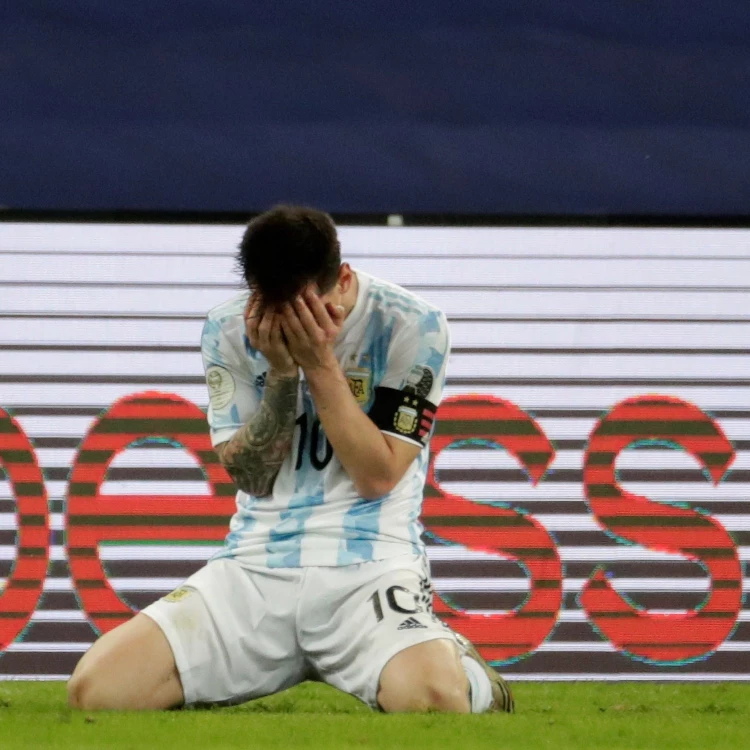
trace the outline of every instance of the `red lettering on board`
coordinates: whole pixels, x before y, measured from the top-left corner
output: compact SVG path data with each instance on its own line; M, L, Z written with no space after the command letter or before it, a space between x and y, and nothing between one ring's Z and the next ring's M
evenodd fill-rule
M0 652L17 638L26 626L36 608L43 590L49 558L50 528L47 495L42 472L32 445L19 424L4 410L0 409L0 467L4 468L16 503L17 526L15 563L0 596Z
M654 550L678 553L704 565L711 579L711 589L703 606L684 614L660 614L637 608L615 590L603 567L598 568L584 586L580 601L589 618L615 647L638 657L657 662L678 662L698 658L716 649L730 634L739 615L742 602L742 570L736 546L729 533L718 520L707 514L662 503L626 491L618 484L615 467L618 455L632 444L657 441L686 451L696 458L718 485L735 456L733 446L716 422L697 407L677 398L655 395L628 399L615 406L593 429L584 460L584 483L586 496L592 512L601 524L619 537Z
M508 401L486 396L463 396L447 399L441 406L436 431L431 442L431 457L423 513L424 526L439 539L517 561L529 576L530 595L520 607L508 613L484 615L467 613L453 608L436 593L435 612L451 627L468 637L486 658L495 661L510 661L531 653L545 640L555 625L562 602L562 566L554 540L543 526L532 516L513 508L475 502L444 492L435 476L435 462L442 451L457 443L475 442L509 451L527 471L532 484L537 484L553 461L555 453L553 446L540 427L527 413Z
M128 620L134 612L116 593L109 582L97 548L101 542L155 542L220 541L226 536L229 519L234 510L235 489L213 450L207 432L204 413L192 403L172 394L146 392L125 397L114 404L92 427L84 439L75 460L69 484L67 550L72 578L83 608L92 622L103 633ZM102 495L101 490L109 466L117 455L138 441L156 437L166 438L188 451L203 466L211 491L211 496L122 496Z

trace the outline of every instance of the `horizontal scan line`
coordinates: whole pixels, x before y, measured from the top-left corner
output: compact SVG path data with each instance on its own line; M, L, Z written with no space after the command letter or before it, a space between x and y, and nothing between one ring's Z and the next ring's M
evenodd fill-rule
M732 293L750 293L750 286L710 285L589 285L539 284L510 284L504 285L490 284L405 284L406 288L416 291L517 292L576 292L599 293L644 292L657 292L661 294L676 293L705 293L709 292ZM49 288L69 287L74 288L128 288L132 289L151 288L157 289L165 288L235 289L239 291L243 288L239 282L161 281L157 282L79 281L53 281L14 280L0 282L0 287Z
M614 590L622 592L710 592L712 581L708 578L679 578L673 577L651 578L631 578L617 577L610 580ZM526 592L530 587L529 578L490 577L479 579L448 577L433 577L432 582L435 589L439 592L485 592L489 593ZM167 592L177 587L185 580L181 577L111 577L107 578L115 591ZM43 591L72 591L72 583L70 579L60 578L46 578L43 585ZM589 579L568 577L562 580L562 592L567 593L579 593ZM743 589L747 589L749 579L745 578L742 582ZM7 579L0 578L0 583L5 584Z
M125 320L148 321L204 321L208 312L201 314L184 314L174 313L168 314L146 313L111 313L107 314L95 313L78 313L54 311L27 312L0 313L0 319L48 319L77 321L82 320Z
M11 644L5 649L5 653L44 653L55 652L82 653L88 650L95 637L92 631L91 641L73 642L64 642L60 641L48 642L16 642ZM546 642L536 649L534 653L586 652L609 653L620 653L610 642ZM735 642L719 646L718 651L741 652L750 651L750 643ZM657 675L660 680L661 675Z
M182 353L200 353L201 349L199 345L138 344L134 345L88 344L0 344L0 351L24 351L29 353L50 351L51 352L159 352Z
M726 261L735 262L750 261L750 257L719 255L715 256L689 255L613 255L537 254L502 253L493 255L478 253L416 253L410 255L422 259L435 259L445 261L461 261L471 259L502 262L508 260L568 260L579 263L589 260L631 260L656 262L663 261L704 261L717 262ZM19 250L0 250L0 255L38 256L55 256L112 257L117 252L111 251L83 250L41 250L37 251ZM140 250L127 253L129 257L169 257L177 259L186 257L234 258L235 252L215 252L183 251L179 253L169 253L153 250ZM368 252L366 253L346 253L346 260L367 259L390 259L403 260L407 253L386 253Z
M33 444L35 448L48 449L74 449L78 448L81 442L81 437L64 437L44 435L33 436ZM574 439L556 439L553 441L556 451L584 451L587 447L587 441ZM738 440L734 440L733 445L737 451L743 451L750 450L750 441Z
M447 488L452 482L475 487L481 490L487 485L494 485L489 490L505 488L509 491L526 490L529 479L523 469L503 469L472 466L464 468L437 468L436 473L441 484ZM108 468L107 483L122 481L139 483L189 481L204 483L205 479L202 469L197 466L177 466L171 458L158 465L147 465L144 458L142 465L112 468ZM620 484L633 484L632 490L647 485L662 484L671 486L675 483L699 485L699 492L707 487L706 478L701 469L681 469L662 468L658 469L620 469L616 475ZM581 469L554 469L544 477L545 485L582 484L585 472ZM70 466L43 466L44 478L48 481L67 481L70 471ZM750 470L734 469L722 480L725 485L741 484L750 486ZM525 495L517 500L517 504L525 506L546 500L535 501ZM156 491L160 485L147 484L139 494ZM0 467L0 479L4 473ZM750 502L746 510L750 514Z
M659 355L700 356L750 356L750 349L734 348L682 348L656 347L648 348L630 347L539 347L469 347L455 346L451 348L451 354L482 355L560 355L583 356ZM0 351L22 351L31 353L47 351L56 352L149 352L200 353L201 349L199 345L135 344L30 344L0 344Z
M648 378L644 377L616 378L605 377L601 378L491 378L449 377L446 381L448 385L477 386L574 386L597 387L626 386L650 386L657 387L704 386L713 387L750 386L750 378L720 378L712 379L675 377L671 378Z
M584 324L588 323L609 324L647 324L651 323L684 324L750 324L750 317L706 316L679 317L663 316L630 316L626 315L610 316L538 316L518 315L494 316L490 315L482 316L456 314L447 316L449 321L486 324L497 323L537 323L548 324L571 323ZM30 312L10 312L0 313L0 319L102 320L173 321L204 321L208 310L204 313L151 313L147 311L139 313L126 312L100 313L74 313L70 311L49 310Z
M649 316L645 317L613 316L578 316L574 317L566 316L472 316L453 315L448 317L448 321L455 321L475 323L491 323L495 322L516 323L585 323L622 324L672 323L681 324L687 323L716 324L746 324L750 323L750 317L737 317L717 316L709 317L701 316L691 317Z
M37 406L33 405L9 408L10 412L15 416L99 416L106 405ZM603 413L602 409L575 409L535 408L531 407L525 410L535 419L570 419L574 420L587 419L600 419ZM719 409L717 410L708 410L713 417L719 419L750 419L750 410L738 409Z
M601 387L624 386L674 387L689 386L718 388L723 387L743 387L750 386L750 378L718 378L713 379L676 377L650 378L645 377L617 378L606 377L600 378L516 378L499 377L495 378L459 377L448 377L445 384L459 386L555 386L559 387L570 386ZM137 384L160 385L203 385L205 381L203 376L177 375L135 375L131 374L94 376L81 374L67 375L56 374L42 375L28 373L8 374L0 374L0 383L31 384Z
M711 592L711 582L709 578L677 578L673 577L655 578L618 578L610 578L610 583L617 592L674 592L678 591L693 592ZM529 579L499 578L468 579L462 578L447 578L433 577L432 581L434 588L440 592L496 592L529 591ZM576 578L564 578L562 582L562 591L568 593L579 593L588 579ZM130 579L118 579L124 582L123 588L130 585ZM747 587L749 579L743 579L743 588Z
M241 290L241 285L234 282L196 282L190 281L138 282L77 281L46 281L15 280L11 281L0 281L0 287L51 288L67 287L72 288L100 288L104 289L117 288L183 288L187 289L194 288L205 289L209 288Z
M0 250L0 256L5 255L31 256L35 257L46 256L58 257L63 256L94 257L117 257L117 251L62 250L41 250L37 251L17 250ZM156 257L173 259L177 263L181 257L187 257L233 258L235 254L231 252L202 252L184 251L178 254L158 251L139 251L127 253L127 258L140 257ZM681 258L673 258L677 260L694 260L690 257ZM661 260L672 260L672 258L666 257ZM488 257L479 255L479 259ZM735 261L743 258L734 258ZM733 259L729 256L727 260Z
M701 355L732 356L739 355L746 356L750 354L750 349L734 348L720 348L648 347L527 347L467 347L457 346L451 348L451 353L469 354L476 355L504 354L513 355L565 355L582 356L601 355L605 356L624 355L673 355L686 356Z

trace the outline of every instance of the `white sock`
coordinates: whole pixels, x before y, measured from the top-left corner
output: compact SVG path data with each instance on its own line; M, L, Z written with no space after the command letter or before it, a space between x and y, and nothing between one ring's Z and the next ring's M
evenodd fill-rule
M480 665L473 659L464 655L461 658L461 663L463 667L470 685L471 707L471 713L483 713L488 710L493 700L491 684L488 677Z

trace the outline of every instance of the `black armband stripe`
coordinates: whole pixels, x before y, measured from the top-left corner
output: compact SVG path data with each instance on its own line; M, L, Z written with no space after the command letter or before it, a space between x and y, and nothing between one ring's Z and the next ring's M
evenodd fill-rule
M380 430L404 436L425 446L432 428L437 410L437 406L417 394L386 387L376 387L374 402L369 412L369 416Z

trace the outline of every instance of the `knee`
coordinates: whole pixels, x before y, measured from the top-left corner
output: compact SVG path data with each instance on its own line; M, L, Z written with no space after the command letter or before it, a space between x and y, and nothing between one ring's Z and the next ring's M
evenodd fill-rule
M107 704L103 697L102 689L96 674L88 670L82 670L76 669L67 684L68 703L71 708L83 710L101 710L115 707Z
M378 694L378 702L381 708L388 713L403 712L424 712L469 713L471 709L468 694L468 686L456 682L438 683L419 683L410 685L407 689L395 690L381 689Z
M88 695L90 692L90 681L76 670L67 683L67 691L68 703L71 708L78 709L84 709L88 707L84 703L88 701Z

